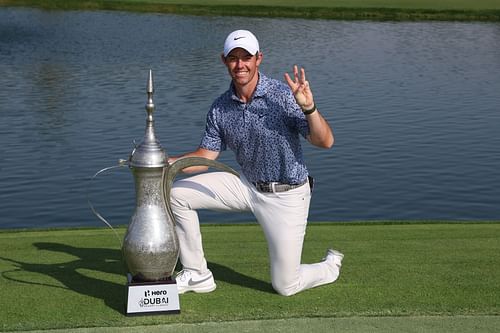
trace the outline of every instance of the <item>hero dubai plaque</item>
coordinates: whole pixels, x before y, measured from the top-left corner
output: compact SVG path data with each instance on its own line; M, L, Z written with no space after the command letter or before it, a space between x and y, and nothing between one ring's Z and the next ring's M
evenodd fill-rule
M167 160L168 156L155 136L153 114L155 107L153 101L153 77L150 69L147 85L147 99L146 110L147 114L145 134L142 142L134 148L128 160L128 164L134 176L136 200L135 210L130 220L122 245L122 252L129 272L127 276L127 286L128 292L126 310L127 315L161 313L180 313L180 308L178 292L175 280L172 276L178 259L179 248L174 219L164 197L163 182L164 171L168 166Z

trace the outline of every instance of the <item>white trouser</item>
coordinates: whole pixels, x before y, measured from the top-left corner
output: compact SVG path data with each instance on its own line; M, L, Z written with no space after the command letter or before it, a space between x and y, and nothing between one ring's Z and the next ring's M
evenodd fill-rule
M195 270L202 273L208 270L203 248L197 209L206 209L224 211L251 211L263 229L268 245L271 273L272 286L278 293L288 296L303 290L334 281L338 277L325 262L321 262L313 264L300 264L311 194L307 183L302 186L285 192L271 193L264 193L260 192L242 176L241 179L231 174L223 172L210 172L179 180L175 182L171 192L171 205L177 224L176 229L180 245L180 260L184 268Z

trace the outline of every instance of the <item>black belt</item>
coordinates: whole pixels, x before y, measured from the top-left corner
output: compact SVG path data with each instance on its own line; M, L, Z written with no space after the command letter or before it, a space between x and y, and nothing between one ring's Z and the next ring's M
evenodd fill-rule
M297 188L303 185L307 182L307 177L306 180L299 184L291 184L276 182L262 182L252 183L256 188L258 191L263 192L273 193L274 192L282 192L289 191L289 190Z

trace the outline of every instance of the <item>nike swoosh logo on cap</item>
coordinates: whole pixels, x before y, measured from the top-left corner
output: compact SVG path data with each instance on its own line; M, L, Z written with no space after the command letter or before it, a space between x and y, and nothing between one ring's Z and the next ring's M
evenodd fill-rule
M246 37L244 36L240 36L242 37L235 37L234 40L238 40Z

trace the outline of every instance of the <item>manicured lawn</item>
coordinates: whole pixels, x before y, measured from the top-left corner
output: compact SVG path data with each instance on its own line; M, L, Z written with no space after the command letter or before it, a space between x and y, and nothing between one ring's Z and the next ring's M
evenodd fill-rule
M322 325L326 322L339 324L350 320L365 323L372 317L381 318L380 324L389 319L389 327L393 327L400 317L407 317L409 326L414 321L433 322L434 318L465 318L468 323L480 322L489 327L497 327L500 310L500 223L465 223L337 224L326 223L309 225L303 255L303 262L316 262L323 256L326 248L332 246L342 251L345 255L341 277L336 283L306 291L291 297L279 296L271 289L266 245L259 225L204 225L202 229L207 257L218 286L215 292L208 294L186 294L180 296L182 314L138 317L124 317L125 287L125 270L118 241L110 229L79 229L0 232L0 331L88 327L124 327L145 325L186 324L240 321L253 327L254 321L277 320L300 318ZM123 227L118 233L124 234Z

